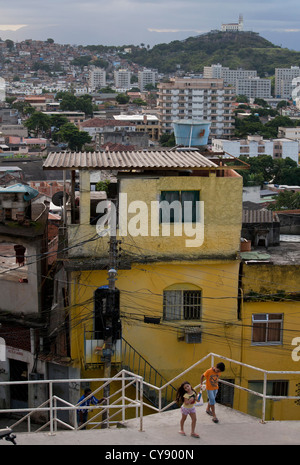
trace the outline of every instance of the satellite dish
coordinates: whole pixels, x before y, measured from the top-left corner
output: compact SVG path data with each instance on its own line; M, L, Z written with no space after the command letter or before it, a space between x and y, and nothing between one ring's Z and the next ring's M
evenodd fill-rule
M59 191L55 193L52 198L52 202L55 206L62 207L63 203L64 192L63 191ZM66 192L66 202L68 199L68 195Z

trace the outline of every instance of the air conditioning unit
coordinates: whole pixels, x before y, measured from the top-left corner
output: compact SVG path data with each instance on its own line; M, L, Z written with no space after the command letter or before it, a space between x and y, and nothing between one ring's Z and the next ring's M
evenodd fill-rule
M185 342L190 344L201 343L202 341L202 332L201 327L189 327L184 329L184 340Z

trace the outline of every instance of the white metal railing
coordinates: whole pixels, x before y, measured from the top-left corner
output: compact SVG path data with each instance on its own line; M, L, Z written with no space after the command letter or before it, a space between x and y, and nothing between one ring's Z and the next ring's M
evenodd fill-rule
M32 385L43 384L48 387L48 399L37 407L0 409L0 414L25 415L9 427L13 429L23 422L27 420L27 431L32 432L31 424L32 416L38 413L46 413L49 417L48 421L41 425L35 432L42 431L48 427L52 435L60 424L65 429L78 430L85 428L88 424L93 428L101 426L108 427L113 424L121 422L113 419L118 415L122 417L122 422L125 422L126 416L126 410L130 408L135 408L136 412L135 416L140 418L139 426L141 431L143 428L143 378L126 370L122 370L115 376L111 378L71 379L42 380L26 381L14 381L0 382L0 386L25 385ZM96 410L96 414L89 418L86 423L79 426L77 420L77 413L80 408L80 403L73 404L53 394L53 388L55 384L74 383L78 384L79 382L85 383L90 382L102 384L88 396L87 395L86 400L93 395L95 396L108 385L113 386L118 383L121 384L121 388L115 390L104 402L106 403L89 406L84 406L84 410ZM67 423L58 418L58 413L64 411L68 411L73 418L69 423ZM135 398L126 396L126 388L135 385ZM107 414L105 420L97 420L103 413ZM58 406L59 402L64 406ZM111 410L114 411L111 415Z
M260 393L221 379L220 382L262 398L262 410L261 421L265 424L266 403L267 399L289 399L300 400L300 396L281 396L267 395L267 387L268 375L284 375L289 374L300 375L300 371L269 371L246 364L211 352L162 386L158 387L147 382L140 376L126 370L121 370L118 374L111 378L38 380L30 381L12 381L0 382L0 386L43 384L48 385L48 399L38 407L33 407L13 409L0 409L0 414L26 414L10 427L13 429L21 423L27 420L27 431L31 432L31 416L40 412L47 412L49 419L35 431L40 431L48 427L51 433L57 431L58 426L73 430L80 430L88 425L92 428L101 427L109 427L121 421L115 417L122 418L121 423L126 421L126 413L128 409L135 408L135 417L139 419L139 430L143 432L143 414L145 405L156 412L162 412L171 408L177 401L172 401L167 405L162 406L162 398L164 390L169 386L199 366L206 360L210 358L210 365L214 366L215 358L227 361L257 371L263 375L263 392ZM104 404L83 407L88 410L96 410L95 414L83 425L77 425L77 412L80 407L79 403L73 404L53 394L53 388L55 384L68 383L86 383L89 382L101 384L91 395L96 395L109 385L115 389L106 400ZM157 391L159 402L158 408L144 401L144 386ZM61 420L57 415L62 411L69 411L69 424ZM135 397L126 391L130 386L135 388ZM194 387L198 388L200 384Z

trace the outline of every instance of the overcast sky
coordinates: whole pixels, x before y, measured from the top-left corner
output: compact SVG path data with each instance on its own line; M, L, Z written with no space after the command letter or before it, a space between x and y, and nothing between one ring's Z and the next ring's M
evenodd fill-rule
M244 17L244 30L252 30L277 45L300 51L300 25L299 21L300 5L299 0L250 0L209 1L199 0L54 0L47 2L39 0L0 0L0 38L21 41L26 39L45 40L52 38L56 43L84 45L127 45L131 44L138 45L142 43L152 46L159 43L168 43L174 40L180 40L216 29L220 29L222 23L238 22L239 13Z

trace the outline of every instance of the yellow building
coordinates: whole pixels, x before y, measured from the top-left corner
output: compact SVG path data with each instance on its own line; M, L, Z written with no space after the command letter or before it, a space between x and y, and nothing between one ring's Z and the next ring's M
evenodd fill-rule
M101 377L105 372L109 358L113 375L123 366L142 375L147 380L154 384L164 380L169 381L211 352L228 358L265 369L285 363L287 354L278 355L278 346L267 347L252 343L253 314L286 313L288 305L285 301L278 311L277 302L250 301L248 294L259 292L263 278L271 284L273 278L264 267L266 275L260 276L261 269L248 266L247 255L240 273L240 248L242 219L242 179L235 171L195 151L65 153L49 154L43 169L79 170L80 198L79 211L75 214L75 197L71 192L63 265L67 273L68 291L68 314L72 363L81 378ZM117 193L105 203L101 202L101 193L96 211L91 208L90 173L93 169L110 171L117 175ZM255 412L247 393L221 385L222 394L227 404L241 410ZM246 369L227 363L223 378L249 389L260 379L251 376ZM103 299L99 305L98 296L115 287L119 292L119 305L114 324L106 312ZM193 385L199 384L201 373L209 366L205 363L188 378ZM111 268L117 271L116 279L108 279ZM110 235L105 235L108 219L112 228ZM285 321L289 327L293 325L292 313ZM296 381L291 381L292 392L296 387ZM298 370L291 362L288 369ZM284 416L286 411L282 408L280 415ZM171 202L174 208L167 209Z
M242 335L241 362L269 371L277 372L267 376L267 394L271 396L300 396L300 359L299 355L300 337L300 251L299 242L282 242L276 247L270 247L263 253L259 250L242 253L243 265L241 271L241 276L243 296L242 315ZM300 420L300 402L292 399L268 399L266 405L266 420ZM236 400L236 408L255 416L261 416L262 399L252 394L248 395L241 393ZM263 387L264 374L248 368L243 367L241 373L241 384L246 388L262 393ZM289 372L298 372L298 374L288 373Z

